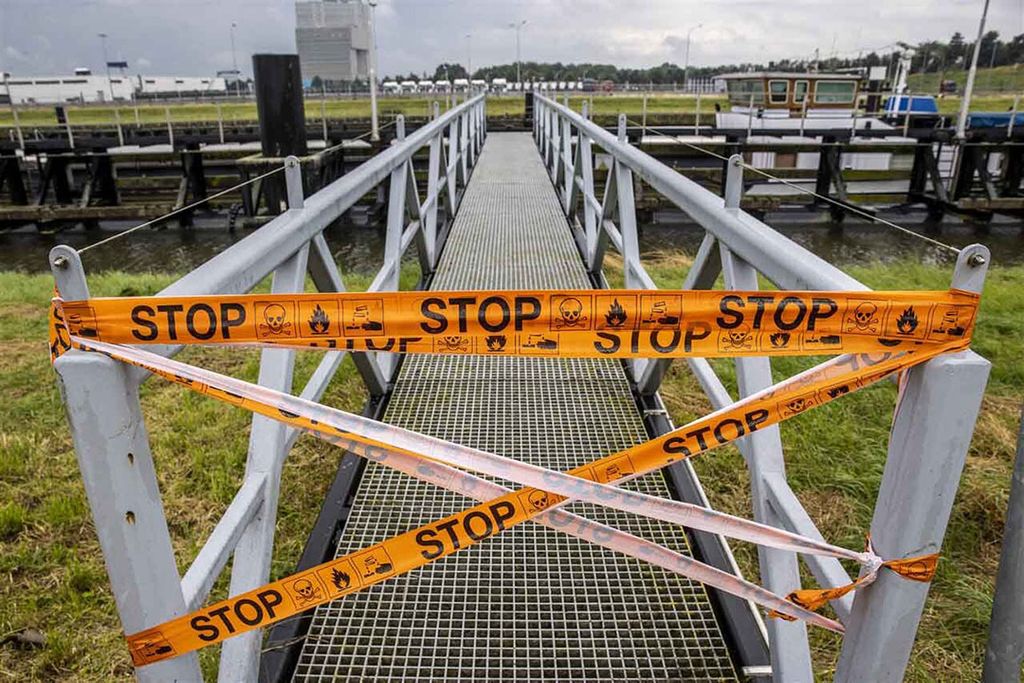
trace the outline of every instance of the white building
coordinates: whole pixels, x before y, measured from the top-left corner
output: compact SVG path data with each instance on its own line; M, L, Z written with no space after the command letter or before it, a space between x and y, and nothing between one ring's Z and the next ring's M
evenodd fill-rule
M92 102L127 101L132 99L135 88L134 79L126 77L113 76L109 79L104 75L79 74L68 76L9 77L7 81L11 99L15 104L53 104L69 102Z
M350 82L356 80L369 80L370 22L370 8L360 0L300 0L295 3L296 21L296 42L301 66L302 78L308 84L316 77L328 83Z
M224 77L186 77L164 76L138 76L137 93L142 96L198 95L209 94L223 94L227 92L227 83Z

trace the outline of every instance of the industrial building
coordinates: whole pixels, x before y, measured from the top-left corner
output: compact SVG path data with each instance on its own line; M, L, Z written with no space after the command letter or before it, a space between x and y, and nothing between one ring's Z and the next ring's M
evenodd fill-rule
M131 100L135 90L135 80L129 77L112 76L112 77L92 75L85 70L76 70L87 72L61 76L9 77L5 82L7 87L3 94L9 94L10 100L16 104L41 104L71 102L107 102L113 100Z
M76 69L75 75L55 76L20 77L9 76L5 82L6 88L0 92L0 96L6 101L8 95L13 104L54 104L72 102L88 103L118 101L130 101L135 98L149 98L225 94L227 90L226 80L222 77L187 77L139 75L135 76L93 75L89 69Z
M302 77L308 86L316 77L327 85L368 79L371 43L370 8L360 0L315 0L296 2L296 42L301 64Z

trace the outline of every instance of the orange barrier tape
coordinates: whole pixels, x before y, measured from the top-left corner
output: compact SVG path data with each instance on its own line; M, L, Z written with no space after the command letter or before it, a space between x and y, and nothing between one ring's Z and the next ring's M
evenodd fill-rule
M767 355L823 353L817 346L807 347L807 337L857 325L843 317L868 325L868 330L837 332L840 348L863 348L877 353L847 353L663 436L572 470L572 476L599 482L620 482L716 447L830 401L939 354L968 346L978 297L964 293L828 293L830 303L815 300L815 293L700 293L714 296L692 297L693 292L667 292L681 298L673 336L685 339L686 330L708 329L708 333L663 355ZM176 656L271 623L459 551L539 514L568 499L527 487L314 568L127 637L134 663L141 665ZM145 343L268 343L310 346L297 336L282 340L268 338L258 322L243 334L244 323L215 326L222 331L203 340L178 335L179 315L188 331L207 334L214 326L211 311L228 312L233 322L242 310L267 312L269 306L282 306L286 313L263 324L287 332L289 299L297 310L312 303L312 317L329 298L342 307L368 295L290 295L279 297L250 295L188 299L97 299L81 302L55 303L50 333L51 350L55 357L72 347L89 348L91 339L124 343L137 327L120 317L152 304L154 312L166 305L167 324ZM142 361L127 360L200 392L313 432L319 425L305 417L179 376ZM560 330L554 352L567 355L638 355L643 344L626 344L627 352L606 354L597 349L595 340L610 332L590 328ZM506 292L487 296L515 304L516 297L550 297L534 318L521 321L525 335L527 322L552 325L557 297L583 293ZM820 604L853 590L861 582L825 591L797 591L792 598ZM883 563L907 578L927 575L921 558ZM475 327L460 314L462 338L477 339L484 324L495 326L497 320L478 314ZM710 332L727 330L737 320L749 342L725 345ZM395 321L381 317L382 324L399 330L425 322L410 314ZM796 348L772 347L772 335L795 334ZM413 301L425 299L424 292L391 294L399 307ZM417 342L392 343L393 350L412 352L427 347ZM647 292L614 291L612 300L646 296ZM452 299L485 296L474 292L431 294ZM510 353L527 356L518 338ZM639 316L630 338L639 339L641 320ZM207 327L195 327L199 315L207 315ZM854 301L871 302L871 308L857 308ZM479 345L464 350L449 353L481 352ZM660 330L646 331L657 342ZM605 295L589 290L585 294L594 298Z
M577 290L565 291L332 293L182 297L100 298L62 303L71 335L119 344L258 344L417 353L591 357L646 357L858 354L968 339L975 315L978 295L955 290L946 292L813 292L761 291L739 292L679 290Z
M816 611L829 602L840 598L858 588L875 580L877 573L871 572L846 585L825 589L801 589L788 594L786 599L793 603L810 611ZM934 576L939 558L938 552L916 557L886 561L881 563L881 567L887 568L907 579L919 582L930 582ZM782 613L777 610L770 610L769 616L790 621L797 620L794 616Z

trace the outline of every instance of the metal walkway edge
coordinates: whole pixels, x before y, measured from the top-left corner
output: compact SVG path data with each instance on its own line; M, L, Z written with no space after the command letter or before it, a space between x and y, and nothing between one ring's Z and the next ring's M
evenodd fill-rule
M736 681L736 673L704 586L534 524L527 523L425 568L318 608L302 650L293 680L576 681ZM647 439L621 363L608 360L454 356L409 356L402 366L384 420L413 430L561 470ZM487 139L433 281L433 289L590 288L590 284L545 169L528 133L491 133ZM370 462L365 471L338 548L340 556L469 506L467 500ZM686 537L680 529L606 509L576 504L573 511L688 553ZM654 473L628 486L663 497L669 494L660 474Z

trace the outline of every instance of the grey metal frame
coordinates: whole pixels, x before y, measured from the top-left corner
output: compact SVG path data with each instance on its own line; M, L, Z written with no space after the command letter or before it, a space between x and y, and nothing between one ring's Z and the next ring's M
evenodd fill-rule
M833 290L868 290L866 286L795 243L739 208L742 191L742 158L736 155L729 159L724 200L626 142L626 117L619 116L617 137L588 120L586 102L581 113L535 93L533 129L536 142L560 197L579 247L594 276L604 283L603 260L610 243L622 255L625 281L628 288L658 289L641 263L634 203L634 183L637 178L677 206L705 230L705 236L682 288L710 289L722 274L726 289L758 289L758 273L784 289ZM893 422L886 464L870 531L875 548L884 558L902 558L940 550L989 371L990 362L971 351L941 356L909 370ZM847 630L835 679L839 681L902 681L929 586L883 572L873 586L831 603ZM750 472L755 519L805 535L820 537L820 533L787 482L783 447L778 427L771 427L737 442ZM804 623L772 619L767 624L774 680L790 683L814 680ZM798 556L788 552L759 549L760 574L766 588L783 595L800 587ZM960 252L951 286L980 293L990 258L986 247L974 244ZM773 383L768 357L736 359L739 396L745 397ZM732 403L733 399L706 359L694 358L687 362L715 408ZM655 396L671 361L638 360L630 364L639 393ZM802 557L820 586L847 584L851 578L836 559ZM602 151L609 165L603 200L596 195L594 180L595 149Z
M294 429L257 415L253 417L246 470L240 488L184 576L179 577L138 396L139 386L149 375L103 356L70 351L55 363L89 503L125 633L137 632L201 606L233 552L231 595L259 587L269 579L282 462L298 436ZM481 94L442 114L434 103L434 120L406 137L403 117L398 117L396 144L309 198L303 197L299 162L292 156L284 163L289 210L160 292L168 296L247 292L272 273L274 292L304 291L307 272L319 291L344 291L343 280L321 232L369 191L389 179L390 191L384 263L369 291L397 290L402 257L414 242L424 274L432 272L438 260L438 204L444 201L449 217L454 215L486 134L485 97ZM223 645L219 676L220 681L257 680L262 630L232 638ZM61 295L70 300L90 297L79 254L63 244L50 251L51 268ZM259 384L283 391L292 392L294 350L266 349L261 354ZM197 681L202 679L195 652L136 670L139 681ZM396 367L390 355L354 353L352 357L371 395L384 395ZM347 352L328 351L300 394L309 400L320 398ZM426 197L419 198L412 166L412 157L425 147L430 151ZM181 347L149 347L167 356L175 354Z

